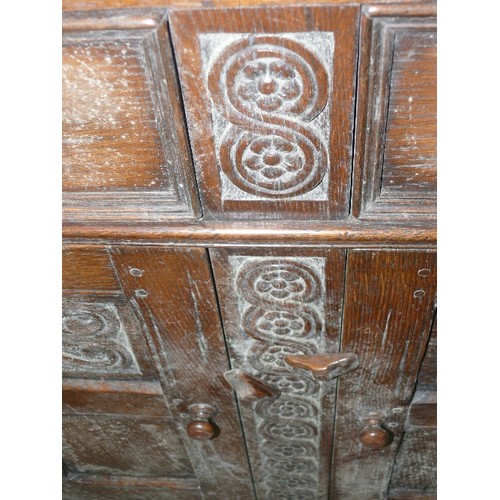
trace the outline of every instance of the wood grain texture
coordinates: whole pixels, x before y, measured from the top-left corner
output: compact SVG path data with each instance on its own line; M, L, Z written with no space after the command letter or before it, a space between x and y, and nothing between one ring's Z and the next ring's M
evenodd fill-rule
M76 245L63 244L62 263L62 287L65 295L84 294L91 292L95 295L100 294L110 295L114 292L121 293L121 289L105 247L101 245L97 247L96 246Z
M118 498L126 500L201 500L203 497L196 483L188 479L152 478L142 478L122 476L113 476L70 473L67 478L63 479L63 500L108 500L112 498Z
M434 252L390 251L361 251L351 250L348 254L345 293L344 317L341 350L359 355L360 367L344 378L339 378L332 476L332 494L334 498L360 500L386 497L391 468L402 434L407 412L415 387L419 368L423 357L432 319L436 288L436 261ZM371 450L363 447L358 438L363 426L362 420L371 412L378 412L385 416L384 424L395 436L392 444L380 450Z
M436 454L437 442L437 429L419 429L408 430L405 434L398 452L392 473L389 496L390 496L392 491L410 490L417 491L430 495L436 494L437 486L437 458Z
M266 5L296 5L298 0L63 0L62 5L64 11L79 10L102 9L111 9L133 7L168 7L172 9L182 8L211 7L236 7ZM312 4L346 4L345 0L303 0L299 3L305 5ZM372 3L372 0L354 0L347 3L354 4ZM422 3L422 0L400 0L400 4ZM395 0L377 0L379 4L388 3L393 3ZM434 0L429 0L430 3Z
M287 355L338 352L344 277L345 254L344 250L293 250L289 249L261 250L217 250L210 251L232 367L243 370L280 390L280 396L256 401L240 400L242 419L258 498L304 498L327 499L329 486L329 458L331 453L333 413L335 404L336 380L319 382L286 364L283 357Z
M162 373L162 388L167 398L172 404L172 410L177 419L180 434L183 438L206 498L226 498L243 499L252 498L253 494L244 444L235 400L222 375L229 369L214 290L206 251L201 249L185 249L117 247L112 249L112 256L121 282L130 301L136 304L148 325ZM197 441L188 438L185 427L189 421L188 406L201 403L210 404L216 408L217 414L212 420L218 428L218 435L210 441ZM130 273L133 268L143 272L138 276Z
M172 415L165 403L161 386L158 382L116 381L98 381L75 379L64 379L63 384L62 402L64 414L108 414L119 413L125 415L148 416L159 417Z
M433 322L431 332L423 362L420 369L417 386L417 391L421 391L428 392L437 391L437 314L436 312Z
M85 12L64 13L63 21L63 220L80 222L113 221L159 221L177 217L194 218L199 216L193 171L190 163L185 129L164 10L135 11Z
M70 471L95 474L126 475L148 477L181 477L194 478L194 474L189 460L177 431L175 423L169 419L154 417L141 417L137 418L118 414L119 415L63 415L63 453L65 463Z
M395 247L400 246L435 247L437 240L436 227L428 227L395 225L391 226L350 220L348 222L330 223L313 221L303 222L274 222L256 221L238 222L234 221L218 222L207 222L201 221L195 224L179 224L171 223L167 226L122 226L86 227L74 225L66 225L62 231L68 241L93 242L127 242L132 241L142 244L153 243L180 246L264 246L269 247L285 245L291 247L295 246L346 247L388 246Z
M436 211L436 7L430 3L410 6L369 6L362 8L360 39L360 51L356 129L356 140L353 179L352 212L358 219L379 221L406 220L423 220L432 225Z
M350 169L358 9L352 6L326 7L304 7L209 10L173 10L169 15L186 110L191 144L200 184L205 218L245 218L256 213L260 219L338 219L347 216Z

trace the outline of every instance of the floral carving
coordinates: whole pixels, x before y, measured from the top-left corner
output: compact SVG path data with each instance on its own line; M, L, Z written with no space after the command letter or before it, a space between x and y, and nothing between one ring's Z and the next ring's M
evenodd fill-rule
M328 73L316 53L299 41L274 35L257 36L253 35L230 43L212 60L208 68L207 85L214 106L219 116L226 120L227 126L216 139L218 160L227 180L245 193L267 198L286 198L299 196L313 190L323 180L328 164L328 149L325 144L325 129L312 126L311 122L324 110L328 99Z
M238 95L242 100L254 102L257 107L263 111L268 112L283 112L289 109L301 94L303 85L299 74L291 64L279 59L264 59L248 62L240 71L236 78L237 83L236 86Z
M258 182L258 175L263 177L262 181L277 180L286 181L294 177L304 166L305 161L304 152L291 142L278 136L264 136L253 139L243 153L242 160L243 166L254 179Z
M323 306L323 284L318 258L308 258L304 259L257 257L244 259L236 273L236 288L245 302L241 317L241 328L254 342L245 349L246 359L264 381L280 389L281 397L262 399L254 405L257 432L259 437L260 478L265 498L316 498L318 489L320 435L319 420L321 411L322 389L318 382L297 375L283 359L287 355L316 353L323 334L323 322L319 313ZM282 486L278 494L276 490L278 478Z

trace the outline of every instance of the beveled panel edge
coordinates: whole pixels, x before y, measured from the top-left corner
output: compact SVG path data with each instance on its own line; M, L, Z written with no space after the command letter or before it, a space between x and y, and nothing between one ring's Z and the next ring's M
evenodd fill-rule
M404 222L421 222L434 225L437 219L435 198L420 197L416 198L406 197L402 198L390 197L385 198L380 196L380 188L382 180L384 141L389 93L394 39L391 35L390 28L401 27L419 27L404 18L428 18L430 26L436 26L437 7L435 3L417 3L409 5L363 5L361 9L361 18L359 40L359 60L358 64L355 144L353 158L351 204L351 214L360 221L370 221L383 223ZM370 156L373 167L367 166L366 155ZM379 67L380 73L376 75L375 65ZM381 20L387 18L388 22L385 26ZM385 117L377 120L375 115ZM367 126L371 131L367 135ZM399 22L394 22L397 17Z

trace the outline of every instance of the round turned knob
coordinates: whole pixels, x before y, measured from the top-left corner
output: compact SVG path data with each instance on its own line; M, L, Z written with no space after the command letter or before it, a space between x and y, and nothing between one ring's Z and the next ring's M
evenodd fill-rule
M210 422L197 420L198 421L191 421L187 426L187 432L190 438L200 440L209 440L213 438L215 434L215 429L214 425Z
M366 425L360 434L359 439L364 446L371 449L379 449L383 448L391 443L393 439L392 433L382 427L383 418L378 415L371 416L366 419Z
M216 410L213 406L206 404L194 404L189 407L189 412L191 419L187 426L187 433L190 438L198 440L210 440L216 435L216 427L213 423L209 421L216 414Z

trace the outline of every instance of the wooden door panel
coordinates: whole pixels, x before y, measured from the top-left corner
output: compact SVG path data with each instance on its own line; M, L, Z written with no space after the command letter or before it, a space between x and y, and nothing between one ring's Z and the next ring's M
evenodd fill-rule
M253 492L244 442L236 404L231 390L225 383L223 375L229 368L216 298L206 250L197 248L179 249L156 247L121 247L112 249L112 258L128 299L139 308L149 328L161 370L162 387L176 417L183 422L182 435L203 490L209 498L247 499L253 497ZM216 408L217 413L213 419L217 434L211 441L190 440L183 427L189 423L189 407L194 404L209 404Z
M402 436L408 410L413 394L431 326L436 289L436 259L434 251L361 251L353 250L348 253L345 295L344 316L341 351L357 352L361 365L347 377L340 378L335 423L335 440L333 460L332 493L335 498L362 500L383 499L387 493L392 465ZM368 448L361 443L360 435L366 425L365 419L373 412L381 414L383 427L393 435L393 442L379 449Z
M231 217L242 218L258 214L259 218L327 219L345 217L348 211L355 64L359 7L351 6L308 7L270 7L217 10L190 9L172 11L169 15L182 87L195 163L199 176L205 216L219 218L223 213Z
M339 351L345 255L343 250L298 250L294 249L252 250L218 250L210 250L232 368L240 370L279 391L279 396L251 401L239 400L243 423L258 498L304 498L327 499L336 385L336 381L320 382L284 362L285 355L335 353Z

